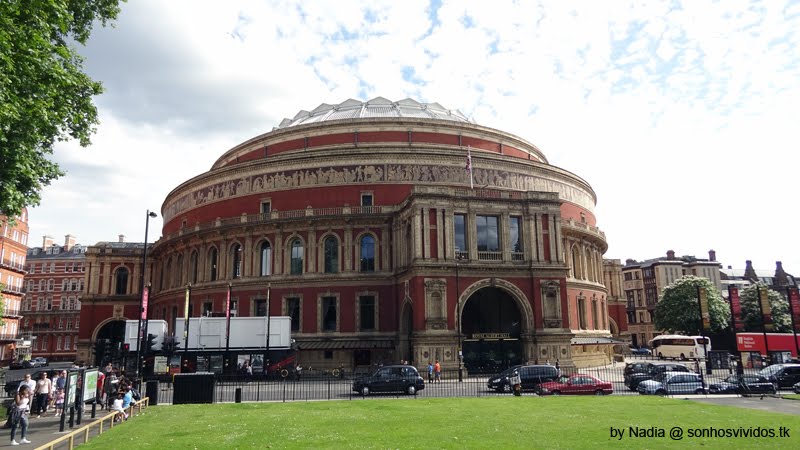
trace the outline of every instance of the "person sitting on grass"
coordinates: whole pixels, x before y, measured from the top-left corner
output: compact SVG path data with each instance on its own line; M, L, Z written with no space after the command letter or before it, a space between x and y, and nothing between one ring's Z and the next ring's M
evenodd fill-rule
M114 419L115 422L120 422L123 420L127 420L128 416L123 406L124 398L124 394L120 392L117 394L117 398L113 400L111 410L117 412L117 413Z

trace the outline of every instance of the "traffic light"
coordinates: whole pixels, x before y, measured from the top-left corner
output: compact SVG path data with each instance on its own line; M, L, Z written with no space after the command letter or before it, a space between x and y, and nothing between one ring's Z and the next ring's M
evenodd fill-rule
M110 340L111 339L104 339L103 346L104 348L103 353L104 357L111 357L112 355L112 344Z
M148 334L145 343L144 342L143 354L149 354L153 352L154 348L156 335L152 334Z
M123 355L127 355L130 349L130 345L128 343L124 343L122 346L122 353Z

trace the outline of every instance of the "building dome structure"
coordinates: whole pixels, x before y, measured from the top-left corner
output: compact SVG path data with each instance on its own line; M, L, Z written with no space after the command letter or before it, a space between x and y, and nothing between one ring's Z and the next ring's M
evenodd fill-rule
M408 99L393 102L380 97L364 102L351 99L335 105L324 104L284 120L271 131L245 141L222 154L209 171L183 182L167 195L161 210L164 220L162 237L153 245L149 318L166 320L174 333L175 319L183 316L186 287L191 284L190 316L225 314L229 284L233 314L240 316L289 316L300 363L316 367L358 367L404 361L419 365L438 359L444 367L483 371L522 362L560 362L561 366L581 366L608 361L610 350L601 344L611 328L602 269L607 243L594 215L596 196L590 185L576 174L549 164L543 152L531 143L511 133L477 124L456 110Z

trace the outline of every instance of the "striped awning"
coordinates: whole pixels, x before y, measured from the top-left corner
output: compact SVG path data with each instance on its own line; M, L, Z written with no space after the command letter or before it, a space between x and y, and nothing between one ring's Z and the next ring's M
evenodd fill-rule
M297 344L298 349L303 350L323 350L346 349L390 349L394 348L394 342L391 340L327 340L325 341L298 341Z

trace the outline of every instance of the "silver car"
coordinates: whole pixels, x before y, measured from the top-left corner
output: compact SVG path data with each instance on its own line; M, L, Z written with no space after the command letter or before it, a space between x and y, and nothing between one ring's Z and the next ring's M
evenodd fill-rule
M664 372L653 379L642 381L637 388L638 392L643 395L671 395L694 394L705 394L706 390L702 380L698 374L681 372Z

